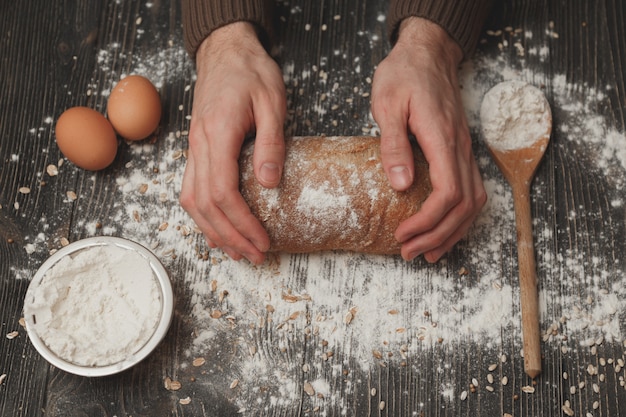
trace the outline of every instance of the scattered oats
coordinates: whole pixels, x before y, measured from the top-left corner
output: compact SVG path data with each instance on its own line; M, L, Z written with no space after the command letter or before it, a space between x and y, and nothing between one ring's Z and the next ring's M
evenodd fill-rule
M182 385L179 381L175 381L170 378L171 377L166 377L164 381L164 387L169 391L177 391L181 389Z
M332 18L336 21L341 20L341 15L336 15Z
M22 194L29 194L31 191L29 187L21 187L17 190Z
M593 417L593 414L589 412L587 412L586 415L586 417Z
M66 195L70 201L75 201L77 198L77 196L75 192L70 190L66 192Z
M605 374L600 374L598 377L600 382L604 382L605 378Z
M501 363L505 363L507 362L507 358L506 354L502 354L500 358Z
M18 321L19 325L23 327L24 328L26 328L26 323L24 318L22 316Z
M462 276L465 276L469 274L469 270L465 267L464 266L460 268L458 274Z
M487 376L487 380L489 384L493 384L494 380L493 374L489 373Z
M522 392L526 393L531 394L535 392L535 388L531 386L524 386L521 388Z
M592 387L594 392L594 393L598 393L600 392L600 388L598 384L597 383L593 383Z
M465 390L461 392L460 399L462 401L466 400L468 396L468 392Z
M349 325L352 321L354 318L354 316L350 310L349 312L347 312L344 318L344 323L347 325Z
M186 397L179 400L179 403L182 405L187 405L191 403L191 399L190 397Z
M494 363L494 364L489 365L488 370L490 372L492 372L496 370L498 365Z
M504 386L506 386L508 383L508 378L507 376L503 376L501 380L501 384Z
M488 384L485 388L486 390L490 392L494 392L494 390L493 386L489 385Z
M566 402L562 407L563 412L568 416L574 416L574 412L571 408L567 401Z
M604 358L600 358L599 361L600 365L602 366L606 366L606 359Z
M563 345L561 347L561 353L565 355L566 354L569 352L569 348L567 346Z
M133 218L136 222L140 222L141 220L141 218L138 211L137 210L133 210L132 214Z
M503 417L514 417L509 413L505 413L504 412Z
M599 401L594 401L592 405L592 407L595 411L596 410L598 409L600 405Z
M193 360L192 365L195 367L199 367L205 364L206 362L205 358L200 357Z
M305 23L305 31L310 31L311 27L311 24L307 23L306 25Z
M370 392L370 393L372 397L376 396L377 392L376 388L372 388Z
M589 375L593 376L598 374L598 371L596 367L591 364L589 364L587 368L587 371Z
M1 374L0 377L0 385L2 385L7 377L7 374Z
M305 382L303 388L306 394L310 396L314 396L316 392L313 386L309 382Z
M14 339L19 335L18 331L14 331L9 333L6 335L6 338L10 340Z
M578 388L582 390L585 386L586 385L585 381L581 381L580 383L579 381Z
M478 380L476 378L472 378L472 384L476 387L480 386L479 385Z
M19 206L19 202L16 201L13 205L13 206L15 210L19 210L20 204Z
M161 223L158 229L160 231L164 231L168 228L169 224L166 222L162 222L164 223Z
M239 379L234 379L231 383L229 387L230 389L234 389L238 386L239 382Z
M379 404L379 409L380 411L384 410L386 405L384 401L381 401Z
M568 374L567 372L563 372L562 378L565 380L569 379L568 378Z
M304 373L308 373L310 370L310 365L308 364L303 364L302 366L302 370Z
M576 386L571 385L569 391L571 395L576 394Z
M373 350L372 353L375 358L379 360L380 360L384 357L383 356L381 352L377 350Z
M135 25L140 25L142 22L142 18L140 17L138 17L135 22L137 24Z
M183 151L181 150L176 150L172 155L172 159L175 160L176 160L180 159L183 155Z
M64 237L61 237L60 240L61 246L64 247L68 246L70 243L68 239Z
M138 190L140 194L145 194L148 190L148 184L144 184L146 183L140 185Z

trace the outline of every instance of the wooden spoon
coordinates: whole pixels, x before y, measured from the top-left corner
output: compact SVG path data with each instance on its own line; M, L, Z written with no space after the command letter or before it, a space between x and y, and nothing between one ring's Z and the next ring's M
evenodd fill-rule
M541 357L539 311L536 265L534 250L530 198L530 187L536 171L548 145L552 128L552 118L549 104L541 90L520 81L500 83L487 93L481 108L481 119L484 137L492 157L512 188L517 232L518 255L525 373L534 379L541 373ZM501 127L492 130L493 123Z

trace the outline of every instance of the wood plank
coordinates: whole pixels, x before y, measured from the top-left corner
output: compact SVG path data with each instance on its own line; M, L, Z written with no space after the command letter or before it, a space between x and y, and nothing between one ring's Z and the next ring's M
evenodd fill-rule
M564 6L559 2L512 1L496 3L486 29L522 28L533 36L485 35L476 55L501 66L502 73L515 69L534 83L543 84L556 112L552 144L533 186L539 275L547 299L543 299L542 335L555 326L542 345L545 370L535 386L524 374L518 322L505 322L488 341L463 329L449 334L451 323L470 323L476 311L466 298L494 282L504 287L498 298L511 303L501 310L515 317L519 310L513 229L502 220L491 234L502 246L484 259L479 246L489 244L480 225L440 265L334 254L281 256L258 269L224 260L218 250L210 253L175 201L185 161L173 158L186 148L194 71L182 56L179 6L176 2L98 1L87 6L74 2L26 2L19 9L0 5L3 55L0 66L0 206L0 374L8 375L0 387L0 415L43 415L132 416L234 415L467 416L478 415L561 416L566 400L577 415L616 416L626 407L623 370L616 372L617 361L625 357L620 339L588 346L586 338L599 337L593 322L583 331L573 306L578 304L581 316L609 304L623 277L626 227L619 159L612 159L610 168L595 167L600 151L574 131L598 115L601 127L623 134L625 126L624 5L620 0L586 1ZM177 299L175 319L168 335L153 355L133 369L116 376L94 379L75 377L51 367L35 352L18 322L29 277L63 238L72 241L95 234L125 235L151 247L170 271ZM286 72L289 114L288 133L299 135L343 135L377 133L369 112L369 83L377 64L389 50L383 17L387 2L297 1L279 2L281 43L276 56ZM105 112L107 91L123 74L143 69L158 78L165 108L161 129L153 145L123 144L113 167L96 174L82 172L65 163L54 178L44 173L47 164L57 165L61 155L55 147L52 122L69 105L84 104ZM495 186L504 184L473 129L474 148L486 178ZM150 187L145 196L130 188L134 174ZM454 300L459 314L447 315L436 307ZM168 391L163 385L166 378L182 382L180 391ZM520 40L526 55L519 58L515 40ZM288 302L282 297L288 293L304 297ZM18 329L19 337L9 340L3 335ZM66 191L74 191L79 199L69 202ZM220 318L209 317L214 309L225 312ZM576 111L566 106L577 103L587 107ZM608 316L624 323L622 312ZM157 230L164 220L170 223L166 231ZM18 192L24 185L32 189L29 195ZM207 363L194 367L196 358L204 358ZM525 386L534 386L535 393L524 393ZM436 341L441 333L452 339ZM426 333L435 341L420 340Z

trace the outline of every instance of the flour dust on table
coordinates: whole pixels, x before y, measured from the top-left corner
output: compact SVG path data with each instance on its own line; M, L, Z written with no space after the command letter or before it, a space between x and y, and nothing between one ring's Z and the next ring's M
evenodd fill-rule
M480 103L487 90L500 81L517 79L533 83L542 76L527 65L527 58L542 62L545 50L523 51L513 40L498 57L477 56L462 67L463 98L489 200L467 237L454 252L464 266L453 271L446 260L431 266L420 260L408 264L399 258L341 253L271 256L262 267L230 260L218 250L209 250L191 219L177 204L162 204L177 200L183 175L189 115L180 118L182 126L162 130L156 143L129 144L129 162L117 175L117 198L112 209L112 221L85 220L81 225L85 235L119 235L148 246L169 267L182 272L171 277L182 281L191 302L192 339L178 373L182 376L195 366L206 366L200 358L223 354L225 365L220 369L206 369L203 375L212 390L224 391L244 412L262 404L288 404L300 402L301 391L324 394L312 397L316 402L336 401L349 410L345 394L355 388L329 386L330 379L349 368L365 373L384 362L404 362L425 353L478 345L493 353L493 358L520 358L520 351L510 351L510 346L522 346L517 280L513 254L515 243L514 215L511 193L478 139ZM616 235L591 236L597 241L588 247L589 235L565 249L558 249L562 232L535 223L537 245L556 249L538 254L542 332L545 348L568 352L609 343L624 343L626 277L622 261L606 250ZM593 110L607 100L607 92L569 84L562 75L543 82L555 116L555 131L560 139L550 145L585 169L605 173L605 204L599 204L596 212L581 212L578 207L569 207L567 222L601 215L603 211L623 212L623 189L626 177L626 136ZM49 246L61 245L47 224L51 219L40 219L26 238L25 249L32 253L47 253ZM158 55L133 64L158 85L152 74L164 74L162 66L179 65ZM535 182L533 200L543 211L554 214L556 210L540 175ZM300 74L306 74L287 62L285 81L296 92ZM442 397L449 399L467 396L448 384L441 384ZM301 386L290 377L298 367L308 376L308 385ZM316 113L332 129L334 120L353 115ZM301 351L294 341L316 340L313 351ZM37 265L14 270L16 278L31 276ZM370 115L363 115L364 129L376 132ZM112 47L100 55L105 63L116 50ZM176 56L183 52L182 44L173 44L171 53ZM79 194L66 204L81 204L83 196ZM354 74L351 79L369 79L373 74ZM75 168L63 163L58 175ZM180 103L181 113L189 113L188 103ZM54 183L41 166L41 176ZM154 163L157 151L166 157ZM233 351L222 351L227 340ZM586 288L584 293L573 293L573 288ZM164 76L162 86L174 81ZM441 373L451 365L442 362ZM593 263L582 263L579 259L593 259ZM100 177L91 177L95 188ZM583 90L587 100L578 99Z

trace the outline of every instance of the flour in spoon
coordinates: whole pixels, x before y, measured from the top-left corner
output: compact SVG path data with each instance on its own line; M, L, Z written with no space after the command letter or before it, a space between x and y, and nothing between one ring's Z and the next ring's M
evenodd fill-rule
M487 92L483 100L480 114L481 124L484 140L493 148L504 151L530 147L538 140L550 136L551 114L549 106L541 90L522 81L513 80L500 83Z

